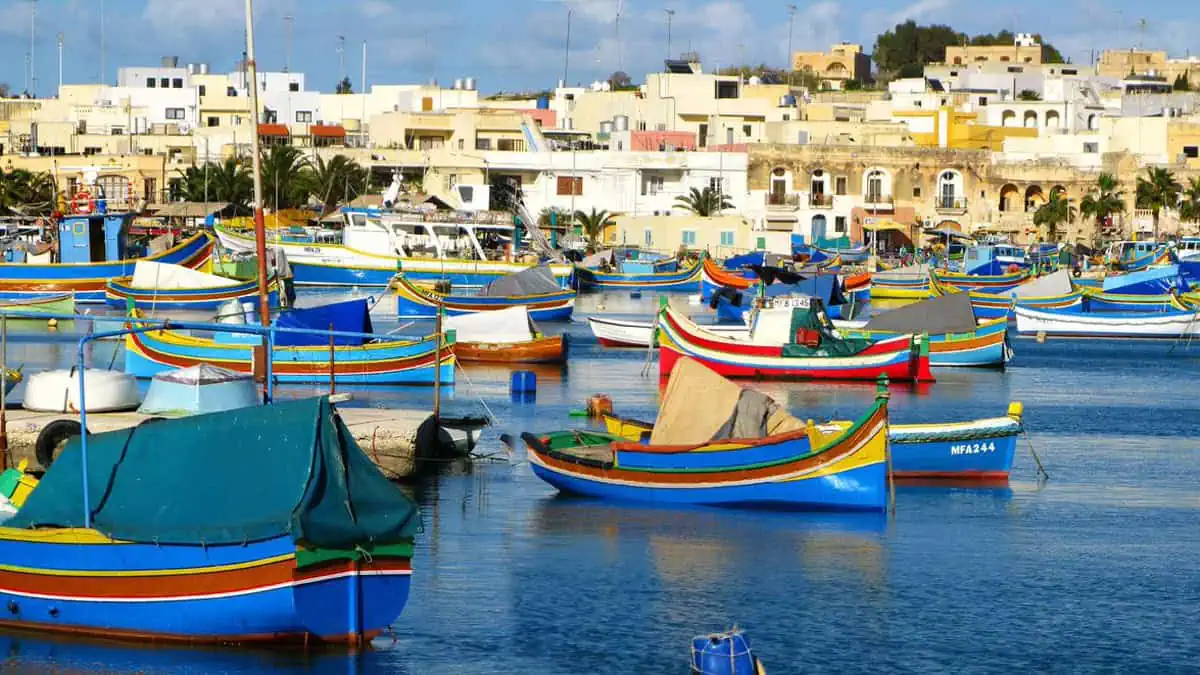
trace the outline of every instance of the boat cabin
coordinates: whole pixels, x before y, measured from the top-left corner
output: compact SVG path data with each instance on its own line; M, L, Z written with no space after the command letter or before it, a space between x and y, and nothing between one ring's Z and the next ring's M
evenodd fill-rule
M967 274L978 275L999 275L1008 272L1011 267L1026 268L1030 263L1023 248L1000 244L987 246L975 246L967 249L964 258L964 270Z
M1200 237L1184 237L1176 244L1176 253L1178 258L1182 260L1195 258L1200 260Z
M59 256L58 260L62 263L97 263L122 260L126 258L128 229L132 220L132 213L92 213L64 216L58 226Z
M1111 243L1105 253L1106 259L1111 263L1124 264L1146 257L1156 251L1159 245L1156 241L1147 240L1145 241L1119 241Z
M423 257L445 259L488 260L500 257L499 249L512 241L514 229L510 216L506 223L504 218L457 219L451 212L418 212L384 211L377 209L343 209L342 214L344 219L343 242L347 247L362 251L406 257Z

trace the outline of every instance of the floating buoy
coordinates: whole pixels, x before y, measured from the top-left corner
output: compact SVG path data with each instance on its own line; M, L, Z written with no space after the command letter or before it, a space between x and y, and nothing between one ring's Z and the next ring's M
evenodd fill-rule
M537 386L537 382L536 373L529 371L516 371L512 373L510 383L510 392L513 394L532 394L536 392Z
M1041 331L1036 334L1036 342L1040 344L1044 344L1047 339L1047 334L1043 331Z
M699 675L755 675L764 671L751 649L749 639L742 631L735 629L728 632L697 637L692 640L692 672Z
M596 394L589 398L587 402L587 413L590 418L599 418L608 415L612 415L613 410L613 406L611 397L605 394Z
M56 329L58 325L58 320L55 318L50 318L48 321L48 327L51 329Z

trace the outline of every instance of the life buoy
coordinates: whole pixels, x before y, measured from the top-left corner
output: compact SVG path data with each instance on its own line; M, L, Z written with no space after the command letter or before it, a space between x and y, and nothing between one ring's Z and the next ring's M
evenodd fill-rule
M80 191L71 199L71 208L74 213L79 214L89 214L92 210L92 199L90 193L84 191Z

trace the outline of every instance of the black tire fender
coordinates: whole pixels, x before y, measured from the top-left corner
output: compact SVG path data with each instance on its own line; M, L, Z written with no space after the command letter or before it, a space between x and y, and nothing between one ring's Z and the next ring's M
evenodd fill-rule
M53 421L41 430L35 442L35 457L42 468L48 470L53 463L62 446L72 437L81 435L82 427L77 420L61 419Z

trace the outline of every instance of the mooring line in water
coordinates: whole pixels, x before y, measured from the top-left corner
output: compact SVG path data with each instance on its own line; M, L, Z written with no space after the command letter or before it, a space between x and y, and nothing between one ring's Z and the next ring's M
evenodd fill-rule
M477 398L487 414L491 418L493 425L500 426L500 421L481 396ZM474 397L475 393L473 390L473 384L465 369L461 364L461 363L456 360L455 366L466 380L468 389Z
M1030 437L1023 423L1021 426L1021 432L1025 439L1036 464L1037 470L1043 481L1048 480L1050 478L1043 465L1037 453Z
M1172 354L1177 346L1186 339L1187 344L1187 348L1190 348L1192 341L1192 330L1200 316L1200 308L1193 315L1190 321L1184 328L1179 336L1172 345L1167 354Z
M651 339L647 347L646 356L640 375L642 377L647 377L652 366L652 357L654 349L654 344L656 333L656 327L652 329Z

